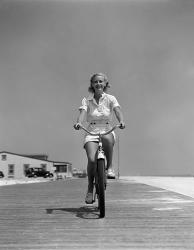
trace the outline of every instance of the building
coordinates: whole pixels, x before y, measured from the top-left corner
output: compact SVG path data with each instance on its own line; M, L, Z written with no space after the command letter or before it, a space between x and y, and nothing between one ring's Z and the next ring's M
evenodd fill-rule
M72 164L67 162L53 162L53 166L55 169L56 178L59 179L71 178L73 176L72 171Z
M44 169L53 173L56 178L60 172L61 175L62 173L62 178L65 178L72 177L72 164L68 162L57 162L48 160L48 156L43 154L31 155L27 155L17 154L5 151L1 151L3 152L0 152L0 171L2 171L5 177L6 178L19 179L26 178L26 170L30 168L40 168Z

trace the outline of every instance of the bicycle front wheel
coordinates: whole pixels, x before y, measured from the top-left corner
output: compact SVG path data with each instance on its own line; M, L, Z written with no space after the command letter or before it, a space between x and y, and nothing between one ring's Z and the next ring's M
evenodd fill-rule
M98 197L98 205L100 212L100 218L106 217L105 216L105 184L106 186L105 179L105 163L104 159L98 159L97 162L97 179Z

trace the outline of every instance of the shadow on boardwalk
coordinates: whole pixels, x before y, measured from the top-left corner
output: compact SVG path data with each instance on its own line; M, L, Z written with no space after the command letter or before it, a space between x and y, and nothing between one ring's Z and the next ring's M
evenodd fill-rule
M99 219L99 211L97 207L89 205L90 206L84 206L77 208L47 208L46 211L47 214L51 214L59 211L66 212L68 212L75 215L77 217L84 219Z

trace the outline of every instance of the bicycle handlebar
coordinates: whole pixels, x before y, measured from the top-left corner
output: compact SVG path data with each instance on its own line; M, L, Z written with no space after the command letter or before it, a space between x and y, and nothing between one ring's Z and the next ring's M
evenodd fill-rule
M99 136L100 134L100 136L109 134L110 133L115 130L115 129L120 127L120 125L116 125L112 128L106 132L102 132L101 134L101 132L97 133L94 133L87 130L84 126L80 125L79 126L79 127L89 134L95 136Z

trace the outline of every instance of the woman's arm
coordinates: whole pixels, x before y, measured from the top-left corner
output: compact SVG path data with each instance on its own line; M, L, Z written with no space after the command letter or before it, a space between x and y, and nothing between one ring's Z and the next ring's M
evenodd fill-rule
M86 116L86 110L82 109L81 108L80 113L77 119L77 123L74 125L74 128L78 130L81 124L83 124L84 121Z
M86 115L86 110L82 109L81 108L80 113L77 119L77 123L83 124L82 123L84 122Z
M125 128L124 118L121 110L119 106L118 106L113 109L117 119L120 124L120 128Z

